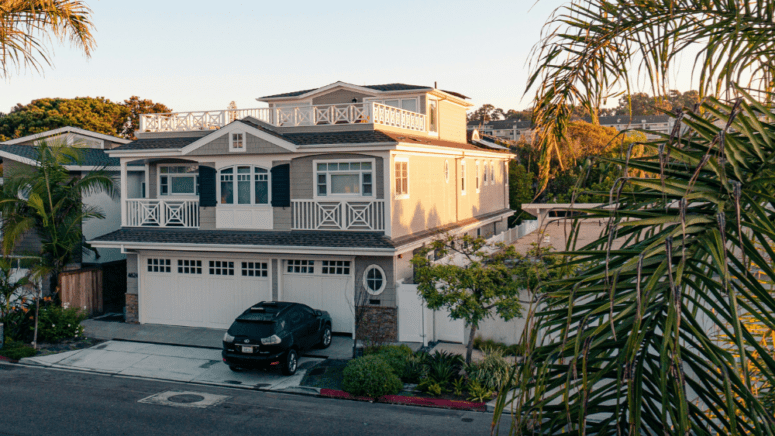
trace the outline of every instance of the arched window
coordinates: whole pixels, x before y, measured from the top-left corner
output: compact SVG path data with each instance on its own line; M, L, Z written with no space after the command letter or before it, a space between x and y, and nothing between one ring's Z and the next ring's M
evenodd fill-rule
M248 166L239 165L219 169L219 204L253 205L265 205L270 203L270 174L267 169L255 166Z
M363 281L364 286L368 293L372 295L378 295L382 293L386 286L387 282L385 274L383 269L377 265L371 265L364 270Z

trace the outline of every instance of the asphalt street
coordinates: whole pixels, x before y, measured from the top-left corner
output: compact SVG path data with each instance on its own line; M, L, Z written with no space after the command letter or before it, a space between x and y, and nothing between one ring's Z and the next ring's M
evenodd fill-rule
M486 413L368 403L262 391L213 387L187 383L165 382L126 377L0 364L0 435L206 435L221 434L318 435L488 435L492 414ZM199 408L190 406L201 397L218 398L216 404ZM161 401L148 398L161 393L174 397ZM186 396L175 396L171 392L188 392Z

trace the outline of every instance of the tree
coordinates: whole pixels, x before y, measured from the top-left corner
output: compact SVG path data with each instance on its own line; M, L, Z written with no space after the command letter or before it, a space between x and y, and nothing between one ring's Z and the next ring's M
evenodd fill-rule
M613 163L644 172L645 177L623 177L615 182L609 209L587 209L584 217L608 222L599 240L569 253L568 263L581 267L579 273L553 283L559 288L548 291L526 345L531 347L519 367L520 392L511 402L499 397L499 407L509 402L515 407L513 427L518 434L737 434L774 435L775 421L763 398L757 396L748 371L749 355L755 352L757 368L770 384L775 380L775 361L740 315L772 329L775 325L775 297L757 279L758 272L775 279L774 267L753 244L775 240L771 202L775 174L771 164L775 156L775 115L769 107L773 100L775 40L760 37L775 32L770 3L677 1L649 2L575 0L556 13L539 45L531 83L537 87L536 109L544 156L550 155L566 132L568 116L563 107L574 100L593 104L619 86L627 88L638 79L646 79L655 93L664 95L668 78L687 47L691 50L704 103L696 110L690 107L674 114L678 128L671 134L645 144L648 152L638 159L606 159ZM709 334L719 328L735 341L731 350L721 347ZM751 80L741 85L736 82L750 73ZM735 97L724 101L713 95Z
M486 123L493 120L492 113L496 108L491 104L485 104L476 110L472 112L467 114L468 122L477 122Z
M81 0L4 0L0 4L0 70L3 76L7 78L10 69L31 68L40 72L43 63L51 65L50 57L46 42L55 39L61 42L68 40L76 48L82 50L88 58L96 45L92 33L94 27L91 21L91 11Z
M129 123L125 123L123 132L120 133L122 137L130 139L136 139L135 133L139 128L139 115L143 114L160 113L168 113L173 112L173 109L161 103L155 103L149 99L141 99L137 96L132 96L128 99L124 100L123 104L128 110Z
M515 274L512 265L524 258L515 251L514 246L496 246L489 244L482 238L474 238L468 235L461 236L444 235L419 251L411 261L415 268L415 280L418 285L418 291L429 309L436 310L443 308L449 309L451 319L461 319L470 330L466 354L466 363L471 363L474 336L481 323L495 314L506 321L520 316L522 307L519 293L529 291L535 279L525 274ZM430 259L431 255L442 260L437 262Z
M40 263L33 268L33 278L41 281L48 277L51 291L57 292L59 275L67 265L73 262L77 253L94 251L91 247L83 242L82 224L89 219L104 219L104 214L99 207L86 205L81 200L85 196L103 192L115 197L116 191L113 179L104 171L93 171L76 178L65 168L66 164L76 164L81 160L78 148L60 143L49 143L41 139L35 147L38 165L26 172L20 171L5 177L0 202L0 213L3 217L3 234L2 247L5 255L10 254L24 235L33 231L41 238ZM37 341L37 319L33 343ZM36 308L41 296L36 292Z
M171 112L170 108L162 104L133 96L122 103L116 103L103 97L77 97L73 99L49 98L34 100L26 105L17 104L8 115L0 118L0 140L16 138L67 126L77 127L99 133L131 139L135 139L134 134L139 125L139 114L146 113Z
M526 167L517 161L513 160L509 162L509 173L508 177L509 185L509 202L511 209L516 211L515 215L510 218L510 225L516 225L522 220L524 213L521 208L522 204L531 202L534 197L534 191L533 186L534 174L527 171Z

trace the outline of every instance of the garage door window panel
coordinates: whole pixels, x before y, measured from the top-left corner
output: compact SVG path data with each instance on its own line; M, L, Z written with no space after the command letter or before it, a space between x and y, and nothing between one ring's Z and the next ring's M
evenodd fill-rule
M333 275L350 275L350 261L327 261L323 260L322 263L322 274Z
M314 260L287 260L287 272L294 274L314 274Z
M234 276L234 261L209 261L209 271L210 275L225 276Z
M147 261L147 268L148 272L152 272L169 273L171 272L171 259L149 258Z
M242 276L251 277L268 277L268 263L264 262L242 262L241 268L242 266L241 272Z
M200 260L179 259L177 262L178 269L178 273L185 274L202 274L202 261Z

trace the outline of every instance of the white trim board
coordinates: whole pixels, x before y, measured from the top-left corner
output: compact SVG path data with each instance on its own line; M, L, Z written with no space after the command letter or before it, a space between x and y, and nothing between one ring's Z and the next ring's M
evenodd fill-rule
M92 246L99 248L120 248L124 250L158 250L178 252L183 251L233 252L238 253L252 253L295 254L303 255L308 254L326 254L344 256L393 256L396 248L385 248L381 249L349 247L345 248L327 247L276 246L207 244L173 243L127 242L94 241L87 241Z
M96 139L100 139L125 144L132 142L133 141L108 135L98 133L87 130L69 126L67 126L51 130L6 141L1 143L11 145L47 137L50 136L63 133L73 133L92 137Z

